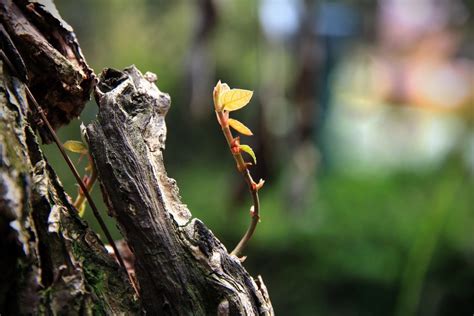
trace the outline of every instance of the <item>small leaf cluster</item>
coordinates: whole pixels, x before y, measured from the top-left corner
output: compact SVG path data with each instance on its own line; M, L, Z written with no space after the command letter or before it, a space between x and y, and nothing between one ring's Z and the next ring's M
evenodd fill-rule
M227 127L229 126L242 135L251 136L253 135L252 131L240 121L229 117L229 112L236 111L246 106L250 101L253 95L253 91L241 89L231 89L226 83L222 83L219 81L216 85L213 93L214 105L216 113L221 114L218 119L222 127ZM239 137L232 139L231 146L231 151L235 154L240 153L242 150L251 156L255 164L257 163L256 156L252 148L248 145L240 144L240 138Z

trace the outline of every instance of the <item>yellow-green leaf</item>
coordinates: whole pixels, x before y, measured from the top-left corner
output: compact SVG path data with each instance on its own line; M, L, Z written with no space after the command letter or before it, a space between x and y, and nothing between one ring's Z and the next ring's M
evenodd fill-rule
M222 83L220 94L221 92L221 94L225 92L230 90L230 88L228 84L226 83Z
M81 142L79 141L75 141L69 140L64 143L64 148L72 152L84 154L86 154L88 151L87 147Z
M252 157L255 164L257 163L256 156L253 150L250 146L246 145L239 145L239 148L243 151L247 153Z
M78 213L80 217L84 217L83 216L85 212L86 207L86 203L84 200L79 207L78 209Z
M220 102L224 110L230 111L234 111L239 109L247 105L252 97L253 92L249 90L237 89L232 89L222 93L220 98Z
M250 136L253 135L253 134L249 128L239 121L234 119L229 118L228 121L229 125L238 132L244 135Z
M226 83L221 83L220 79L214 88L213 95L213 96L215 108L217 111L221 111L222 110L222 106L221 97L223 93L231 89L230 88Z
M223 109L223 99L222 97L225 92L230 91L230 87L225 83L221 84L218 97L218 105L219 109Z

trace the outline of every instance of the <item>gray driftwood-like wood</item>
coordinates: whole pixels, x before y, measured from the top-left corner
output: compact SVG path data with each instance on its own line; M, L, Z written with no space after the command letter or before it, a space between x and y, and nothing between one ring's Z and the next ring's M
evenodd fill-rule
M144 308L151 315L273 315L273 310L268 294L261 278L253 279L242 266L238 258L229 255L225 247L199 219L193 218L186 206L181 203L176 182L167 176L163 162L166 134L165 116L170 106L170 97L155 86L156 75L149 73L143 75L133 66L122 71L109 69L103 72L96 90L96 95L100 108L97 119L87 127L87 136L92 156L98 172L102 191L110 212L117 220L122 232L135 256L135 271L139 282L141 298Z

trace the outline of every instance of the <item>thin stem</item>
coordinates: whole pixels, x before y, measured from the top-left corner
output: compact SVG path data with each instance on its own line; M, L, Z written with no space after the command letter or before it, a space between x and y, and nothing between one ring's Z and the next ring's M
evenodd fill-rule
M252 184L255 183L240 152L236 152L232 151L232 146L234 138L230 129L227 121L228 119L226 115L223 111L216 111L216 113L224 135L235 160L237 164L237 168L243 176L251 194L253 202L253 208L251 212L251 221L249 226L246 232L237 245L231 253L231 255L239 256L242 252L253 235L260 218L260 205L258 193L258 189L255 189Z
M251 222L246 232L240 241L231 253L232 255L239 256L253 235L260 218L259 213L260 205L259 201L259 197L257 191L251 191L251 193L254 205L253 212L251 216Z
M61 154L68 166L89 203L93 212L93 213L113 250L120 265L124 270L128 277L138 297L139 295L138 290L134 280L128 272L122 257L118 249L95 204L72 161L66 153L62 144L46 116L43 110L38 103L26 83L25 82L24 86L28 98L34 106L36 111L38 112L43 122L46 126ZM18 72L4 52L0 49L0 55L15 76Z
M97 178L97 173L95 168L92 164L92 169L91 176L88 182L87 183L86 187L89 193L90 192L91 192ZM74 206L78 209L85 200L85 196L81 189L81 191L80 194L79 194L74 202Z

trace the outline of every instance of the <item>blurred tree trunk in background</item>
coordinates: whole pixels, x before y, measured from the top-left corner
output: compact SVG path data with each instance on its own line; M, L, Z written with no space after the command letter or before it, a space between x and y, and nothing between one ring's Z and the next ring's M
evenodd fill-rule
M98 119L87 127L87 135L104 197L110 214L116 218L133 254L140 298L134 293L126 274L107 251L97 235L82 221L40 148L35 129L46 143L52 139L26 93L27 85L46 113L54 128L67 124L80 113L92 90L95 76L84 60L71 28L60 17L52 3L44 6L35 2L0 0L0 10L2 51L7 57L2 57L0 68L0 266L0 315L30 314L95 315L140 314L165 315L273 315L273 310L262 278L252 279L238 259L230 254L199 219L193 219L188 209L181 203L175 181L167 177L162 155L166 138L165 116L170 103L168 96L158 90L154 83L157 77L149 72L143 76L134 66L122 72L108 69L97 84L96 96L100 104Z
M209 87L213 87L214 73L215 71L214 58L212 58L212 52L209 48L212 33L217 23L217 8L214 0L200 0L195 3L197 15L195 26L195 35L189 52L187 70L186 68L187 79L189 86L189 107L193 118L201 118L209 113L211 99L209 91Z
M316 144L314 136L319 127L320 123L319 89L318 77L320 72L321 58L317 45L315 30L316 20L316 1L306 0L304 4L304 8L298 31L296 35L296 79L294 85L293 94L296 116L295 132L290 139L291 154L288 186L286 202L289 210L300 211L313 204L311 200L313 192L319 153Z

